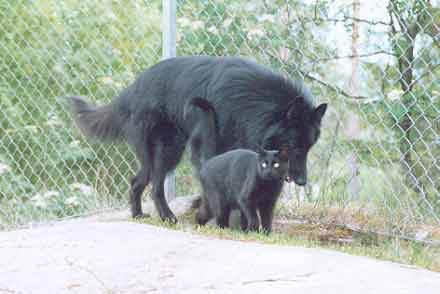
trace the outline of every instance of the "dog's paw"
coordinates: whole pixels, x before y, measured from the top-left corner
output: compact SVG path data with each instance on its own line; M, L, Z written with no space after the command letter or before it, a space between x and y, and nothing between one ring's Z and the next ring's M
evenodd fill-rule
M142 212L138 212L140 213L137 213L133 215L132 216L133 219L144 219L149 218L152 216L149 214L145 214Z
M161 220L166 223L173 224L177 224L178 221L175 215L171 213L172 214L165 215L161 216Z

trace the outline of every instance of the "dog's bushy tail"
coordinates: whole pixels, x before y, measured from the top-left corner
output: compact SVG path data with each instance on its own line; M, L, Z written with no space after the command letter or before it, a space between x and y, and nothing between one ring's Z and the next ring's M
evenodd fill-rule
M218 130L217 117L216 112L214 107L208 100L198 97L193 98L186 103L184 110L184 115L185 119L187 118L193 107L195 107L201 110L202 114L199 116L199 120L196 125L194 133L192 135L191 141L192 147L199 149L200 157L200 164L202 164L209 159L216 155L217 136Z
M74 120L80 129L86 136L104 141L113 141L119 139L123 136L123 131L126 119L117 109L115 105L111 104L100 106L93 106L86 102L82 97L76 96L66 97L69 108Z

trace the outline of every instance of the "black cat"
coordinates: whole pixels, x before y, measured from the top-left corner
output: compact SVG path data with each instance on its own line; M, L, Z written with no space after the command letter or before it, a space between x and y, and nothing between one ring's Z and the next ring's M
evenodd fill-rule
M256 152L245 149L236 149L216 156L215 145L217 135L216 117L214 108L208 101L201 98L193 98L185 109L185 118L189 112L189 106L193 105L202 110L200 122L193 131L190 141L191 149L193 156L200 158L201 165L199 175L203 191L199 209L196 218L198 224L203 225L214 217L218 226L227 228L231 209L239 209L241 212L242 230L258 230L260 226L257 210L261 219L261 225L264 231L270 232L272 228L273 210L288 173L289 165L287 148L276 151L268 151L261 148Z

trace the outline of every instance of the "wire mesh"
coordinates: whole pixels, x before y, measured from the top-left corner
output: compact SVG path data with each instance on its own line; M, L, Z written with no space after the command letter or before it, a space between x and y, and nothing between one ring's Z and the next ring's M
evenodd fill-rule
M244 55L296 79L304 80L318 100L329 102L330 107L324 119L322 134L309 159L309 184L304 189L288 185L285 191L286 216L340 224L357 229L418 239L440 239L440 141L439 34L440 10L438 1L416 0L363 1L357 0L320 1L294 0L289 1L179 0L177 4L177 55ZM71 94L81 94L98 103L104 103L135 79L139 72L161 59L161 1L64 1L42 0L31 1L1 2L0 25L1 80L0 87L0 227L7 228L30 222L63 217L127 204L128 178L136 171L136 160L125 145L90 144L70 125L62 106L55 98ZM185 159L177 169L177 195L185 195L199 191L190 166Z
M24 224L77 215L98 210L125 205L129 178L136 168L136 161L131 151L124 145L102 145L84 140L69 120L62 103L56 98L76 94L84 95L91 101L104 104L131 82L141 70L159 61L161 56L160 4L154 1L148 5L138 1L117 2L113 1L44 1L1 1L0 22L1 81L0 86L0 165L1 169L0 190L0 228L9 228Z

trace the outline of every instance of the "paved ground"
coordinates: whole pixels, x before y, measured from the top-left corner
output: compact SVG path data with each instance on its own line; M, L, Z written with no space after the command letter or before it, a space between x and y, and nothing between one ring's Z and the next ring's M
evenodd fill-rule
M440 294L440 274L412 267L324 250L259 244L215 239L134 223L120 221L112 222L94 219L65 222L34 229L0 233L0 293L45 294L82 293L131 293L186 293L190 294L205 293L305 293L309 294L320 293L359 293L407 293Z

